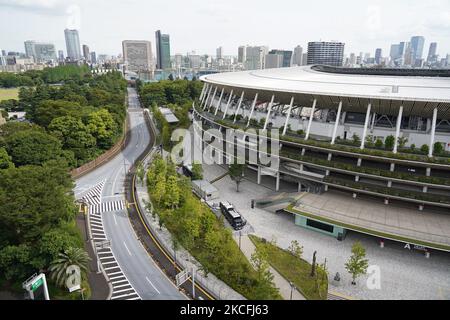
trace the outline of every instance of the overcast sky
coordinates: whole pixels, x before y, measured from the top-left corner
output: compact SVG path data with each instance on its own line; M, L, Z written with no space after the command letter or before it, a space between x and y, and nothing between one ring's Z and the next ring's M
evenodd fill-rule
M81 43L89 45L92 50L98 53L117 54L121 52L121 41L125 39L150 40L154 48L155 30L160 29L171 36L171 54L193 51L215 55L215 49L222 45L225 55L237 55L237 47L244 44L257 45L267 45L271 48L292 49L299 44L305 47L308 41L323 40L338 40L346 43L345 54L364 52L369 52L373 55L377 47L381 47L385 56L389 54L390 44L409 40L412 35L422 35L426 37L424 55L428 53L429 42L438 42L438 53L443 56L450 52L450 0L318 0L310 1L288 0L111 0L0 0L0 49L24 52L24 40L48 41L55 44L58 50L65 49L63 30L67 27L79 29Z

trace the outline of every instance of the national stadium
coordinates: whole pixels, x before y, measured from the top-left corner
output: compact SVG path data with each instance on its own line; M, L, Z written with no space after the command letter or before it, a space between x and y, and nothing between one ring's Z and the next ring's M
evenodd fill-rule
M273 180L274 189L278 191L281 182L302 194L297 202L284 210L294 215L297 225L343 239L349 230L377 237L382 244L386 238L413 245L426 251L431 248L450 251L450 70L380 69L355 69L316 65L310 66L214 74L201 77L204 86L193 112L195 119L202 122L203 129L280 129L280 166L276 173L262 166L249 166L255 173L255 179L259 184L263 178Z

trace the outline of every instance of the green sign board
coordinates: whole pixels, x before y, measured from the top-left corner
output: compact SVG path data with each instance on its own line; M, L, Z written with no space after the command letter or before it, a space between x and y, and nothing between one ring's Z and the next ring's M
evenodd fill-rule
M43 279L42 277L40 278L35 282L31 285L31 289L32 291L36 291L42 284L43 286Z

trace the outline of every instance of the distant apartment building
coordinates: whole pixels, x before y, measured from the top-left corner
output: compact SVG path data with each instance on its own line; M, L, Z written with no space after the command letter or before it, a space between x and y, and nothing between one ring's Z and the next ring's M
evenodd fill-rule
M123 54L123 58L128 70L135 72L146 71L152 71L152 57L151 42L144 40L125 40L122 42ZM98 59L101 60L102 56L101 54Z
M223 59L223 47L218 47L216 50L216 59L218 60Z
M380 48L376 49L375 54L375 64L380 65L382 62L382 50L383 49Z
M268 47L266 46L250 46L246 47L246 57L245 66L247 70L255 70L264 69L265 67L265 58L268 53Z
M90 50L88 45L83 45L82 47L83 51L83 55L84 59L86 62L90 62L91 60L90 54Z
M57 59L56 50L54 45L50 43L44 43L32 41L29 40L24 42L25 48L25 53L26 57L34 59L34 63L44 63L55 62Z
M67 53L67 58L72 61L78 61L82 59L82 57L80 43L78 31L76 30L65 29L64 34L65 32L65 38Z
M300 45L296 47L295 47L293 55L293 59L292 64L298 66L302 66L303 64L303 49Z
M432 42L430 45L428 53L427 62L430 63L436 63L438 59L437 50L437 44L436 42Z
M274 50L269 51L269 54L275 54L282 55L283 58L281 67L291 67L292 63L292 57L293 53L292 51L282 50L278 50L274 49Z
M411 38L411 51L413 56L413 60L420 60L423 58L423 54L424 48L425 38L422 36L415 36Z
M170 36L167 34L162 34L160 30L158 30L155 34L156 39L156 43L157 65L157 69L166 70L164 69L169 69L171 68L170 49Z
M238 63L240 63L244 64L246 61L246 46L240 46L238 49Z
M337 66L342 66L343 64L344 50L345 44L341 42L308 42L308 65L318 64L322 65Z
M265 69L280 68L284 67L283 66L283 56L282 54L270 53L265 56Z

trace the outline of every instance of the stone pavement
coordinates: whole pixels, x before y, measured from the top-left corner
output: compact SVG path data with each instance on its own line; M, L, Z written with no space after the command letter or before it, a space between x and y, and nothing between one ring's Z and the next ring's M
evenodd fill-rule
M276 287L278 288L281 295L285 300L290 300L291 291L291 287L289 282L274 269L271 267L269 267L270 271L274 277L273 281ZM256 248L255 246L247 235L243 235L241 238L241 250L250 262L251 260L251 255L255 252ZM297 290L292 290L292 300L306 300L304 296ZM234 235L234 239L239 243L239 236Z
M263 179L263 185L257 185L252 177L247 174L247 179L242 182L240 188L241 192L237 193L235 184L228 176L214 183L215 187L220 190L220 198L214 202L229 200L245 218L259 237L270 239L275 238L281 248L288 248L292 240L297 240L304 249L304 259L311 263L313 252L317 251L317 262L322 263L326 257L330 278L330 290L342 294L359 299L391 299L395 300L408 299L429 300L433 299L442 300L450 300L450 255L446 253L433 251L430 259L426 259L422 252L406 250L402 244L386 241L384 249L380 249L376 238L353 232L349 232L345 240L341 243L334 238L296 226L292 215L282 214L278 215L258 208L251 209L251 199L260 199L276 194L274 180ZM347 261L351 253L351 247L355 241L360 241L366 249L369 265L380 270L380 288L371 289L366 285L370 275L363 276L357 282L356 286L351 285L351 277L345 269L344 265ZM204 165L204 175L207 180L212 181L227 171L222 167ZM337 271L341 274L341 283L332 282Z

